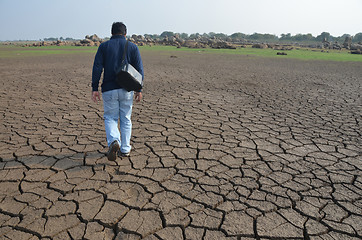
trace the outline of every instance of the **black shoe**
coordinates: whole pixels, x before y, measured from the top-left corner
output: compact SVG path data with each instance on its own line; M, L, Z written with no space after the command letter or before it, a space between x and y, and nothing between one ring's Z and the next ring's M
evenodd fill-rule
M130 152L126 153L122 153L119 149L118 153L118 157L129 157L130 156Z
M107 156L108 160L113 161L115 161L117 157L117 153L120 149L120 148L119 144L117 140L116 140L114 141L113 141L109 147L109 149L107 153Z

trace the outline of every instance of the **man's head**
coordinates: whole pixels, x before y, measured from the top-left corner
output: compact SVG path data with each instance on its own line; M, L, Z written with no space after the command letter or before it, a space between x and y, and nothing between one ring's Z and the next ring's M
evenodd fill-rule
M122 22L114 22L112 25L111 34L114 35L126 35L127 33L127 29L124 23Z

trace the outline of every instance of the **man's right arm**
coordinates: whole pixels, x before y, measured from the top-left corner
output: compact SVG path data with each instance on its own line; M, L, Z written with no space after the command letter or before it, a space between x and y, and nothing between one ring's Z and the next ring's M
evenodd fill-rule
M142 79L144 80L144 74L143 65L139 49L138 48L135 44L135 49L131 49L133 50L132 53L131 63L134 68L142 75ZM142 92L141 94L142 88L139 92L135 92L135 98L137 102L141 101L142 97Z
M143 65L141 57L140 52L137 46L136 45L134 51L132 55L133 58L130 60L132 61L131 63L135 68L142 76L144 79L144 74Z
M97 51L94 61L92 73L92 91L98 91L99 85L99 83L103 69L103 56L102 45L100 45Z

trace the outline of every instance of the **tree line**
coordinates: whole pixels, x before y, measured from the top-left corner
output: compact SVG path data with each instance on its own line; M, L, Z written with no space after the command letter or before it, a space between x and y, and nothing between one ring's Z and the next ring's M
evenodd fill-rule
M77 40L69 37L65 38L62 37L58 38L54 37L50 37L48 38L44 38L44 41L59 41L57 40L64 41L72 41Z
M279 36L271 34L254 33L250 35L238 32L230 35L225 34L221 33L214 33L214 32L199 34L201 33L194 33L189 35L186 33L176 33L169 31L163 31L160 35L156 34L145 34L144 37L155 39L163 38L168 37L178 36L183 39L196 39L201 37L210 38L217 38L223 40L235 40L242 39L254 41L261 41L276 42L280 41L289 42L321 42L325 40L331 42L344 42L347 37L351 37L353 42L357 43L362 41L362 32L358 33L353 36L349 34L344 34L341 36L336 37L327 32L323 32L319 35L315 37L311 33L305 34L301 34L291 35L291 33L283 34Z
M212 32L200 34L201 33L186 34L188 33L175 33L171 31L163 31L160 35L156 34L144 34L144 37L154 39L162 39L166 37L170 38L171 37L177 36L182 39L186 40L190 39L207 38L215 38L223 40L246 40L253 41L276 42L321 42L325 40L331 42L336 42L343 43L347 37L352 37L352 42L357 43L362 42L362 32L355 34L354 36L349 34L344 34L341 36L336 37L327 32L323 32L319 35L315 37L311 33L305 34L301 34L291 35L291 33L283 34L279 36L272 34L268 34L254 33L250 35L238 32L233 34L229 35L222 33L218 33ZM65 41L74 41L75 39L67 37L67 38L59 37L61 38L52 37L44 38L44 41L58 41L56 40Z

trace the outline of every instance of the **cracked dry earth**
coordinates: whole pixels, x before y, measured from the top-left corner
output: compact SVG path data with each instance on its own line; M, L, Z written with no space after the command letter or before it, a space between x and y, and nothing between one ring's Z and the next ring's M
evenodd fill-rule
M53 55L44 57L0 59L1 82L0 135L0 239L272 239L362 239L361 110L362 63L346 63L268 59L246 56L222 55L201 53L161 52L142 50L146 76L143 102L134 105L133 118L132 156L111 162L105 157L106 146L101 104L95 104L90 101L91 70L94 54Z

